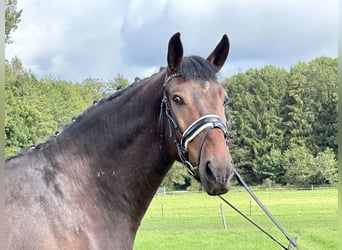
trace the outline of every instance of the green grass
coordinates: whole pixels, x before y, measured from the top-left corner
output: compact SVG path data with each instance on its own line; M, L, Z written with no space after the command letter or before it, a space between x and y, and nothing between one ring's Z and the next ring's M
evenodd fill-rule
M184 194L156 196L153 200L142 222L136 237L134 250L174 249L201 249L205 250L216 249L229 249L240 250L253 249L257 250L264 249L282 249L277 244L266 236L228 206L224 205L225 216L227 221L228 229L224 231L220 211L219 204L223 202L217 197L213 197L203 193L184 193ZM320 190L308 190L256 191L255 193L267 208L292 237L297 236L299 245L302 250L322 250L337 249L337 212L338 206L337 189L324 189ZM245 192L238 191L234 190L223 196L249 216L251 206L251 218L287 247L288 243L285 238L267 217L253 200L250 207L251 197Z

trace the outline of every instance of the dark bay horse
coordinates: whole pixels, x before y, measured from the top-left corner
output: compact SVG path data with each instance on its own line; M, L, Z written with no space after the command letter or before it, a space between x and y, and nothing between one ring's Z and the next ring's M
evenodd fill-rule
M207 59L196 56L183 57L183 47L178 32L169 41L167 56L167 67L149 78L134 83L97 103L79 116L58 135L32 149L7 159L5 171L5 211L6 249L132 249L136 233L142 218L163 178L175 160L181 161L187 165L190 171L202 184L209 195L218 195L227 192L233 172L232 162L227 143L227 134L226 119L223 105L227 98L225 90L217 81L217 73L223 65L227 57L229 49L228 37L224 35L219 43Z

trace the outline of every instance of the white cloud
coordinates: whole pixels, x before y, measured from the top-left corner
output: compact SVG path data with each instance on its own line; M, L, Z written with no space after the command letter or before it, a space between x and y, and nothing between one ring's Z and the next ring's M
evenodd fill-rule
M256 1L244 0L227 1L223 0L185 0L133 0L129 1L107 0L92 1L88 0L31 0L18 2L18 8L24 11L18 30L12 34L14 43L6 47L6 55L8 59L16 55L20 58L25 66L41 76L49 75L68 80L80 81L89 76L97 78L110 79L119 73L132 80L137 76L143 77L166 64L167 43L172 34L180 30L186 55L195 54L206 57L216 45L225 32L229 35L231 46L227 64L222 68L222 75L227 76L252 67L261 67L267 64L278 66L290 66L301 60L309 60L322 55L337 57L337 0L324 1L316 0L303 0L299 1L285 0L260 0Z
M128 10L124 17L127 25L133 28L139 28L143 26L147 21L150 21L157 20L165 7L167 0L152 0L148 1L148 3L144 0L131 0L129 3Z

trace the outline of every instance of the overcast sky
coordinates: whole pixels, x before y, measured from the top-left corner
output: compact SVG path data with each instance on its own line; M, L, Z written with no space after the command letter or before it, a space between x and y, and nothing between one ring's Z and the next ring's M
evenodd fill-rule
M24 0L18 2L18 9L23 9L22 18L18 28L11 36L15 43L6 46L6 58L10 59L16 55L22 60L25 68L30 70L39 77L47 75L65 80L80 81L88 77L98 78L107 81L120 74L132 81L135 76L146 77L159 70L159 66L166 66L167 41L176 32L180 31L185 55L199 55L206 58L218 43L224 33L228 35L231 47L227 62L221 71L221 76L225 78L250 68L259 68L270 64L288 69L299 61L307 62L319 56L337 57L338 53L337 10L338 0L134 0L128 1L110 0Z

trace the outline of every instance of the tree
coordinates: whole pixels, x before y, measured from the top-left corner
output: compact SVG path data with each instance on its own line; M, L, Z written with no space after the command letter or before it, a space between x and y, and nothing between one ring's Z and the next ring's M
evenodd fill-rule
M18 26L17 26L20 21L21 13L22 15L22 10L17 10L17 0L5 0L5 44L9 44L13 42L11 39L10 34L12 31L16 30Z
M307 80L308 84L305 92L306 96L304 98L306 104L311 115L310 120L313 132L310 136L308 144L313 145L312 150L314 154L325 151L324 150L328 147L332 149L337 156L338 143L337 140L337 121L338 117L337 112L337 104L338 94L337 90L338 86L337 75L337 68L338 64L337 59L334 59L326 57L320 57L309 62Z
M313 157L308 148L302 145L291 144L289 148L284 153L283 164L285 171L285 175L284 177L287 184L296 185L302 185L317 184L313 182L313 177L315 174L315 170L316 166L314 157Z
M39 81L31 73L24 70L20 60L15 57L10 63L6 62L5 67L5 121L6 155L9 155L22 148L26 148L33 144L36 144L53 131L50 120L51 118L46 109L46 105L42 105L43 97L44 95L41 91L41 86Z
M226 108L226 116L228 121L229 135L230 140L229 145L230 150L234 159L234 165L244 177L247 182L251 183L255 181L255 175L253 171L253 160L254 156L252 148L253 142L249 139L253 137L253 131L250 127L247 119L250 113L249 108L251 100L249 93L247 89L247 85L251 81L249 75L241 73L225 80L224 86L227 92L230 101Z
M311 178L311 182L314 184L337 184L338 182L338 171L337 164L333 150L329 148L326 148L324 152L319 152L315 158L316 162L316 167L314 175Z
M312 185L333 184L337 184L337 164L333 150L329 148L325 148L324 152L319 152L315 158L306 146L292 144L284 153L283 162L285 173L284 177L287 183L287 184L304 185Z
M285 138L284 150L292 143L307 145L314 155L319 152L324 151L326 147L331 147L337 155L337 59L333 59L325 57L320 57L313 60L307 64L302 62L297 64L291 68L289 85L283 98L283 107L281 111L282 123L284 131L284 140Z
M175 162L163 180L161 184L161 186L167 187L169 189L174 189L176 185L177 186L185 186L189 177L189 176L188 172L186 168L182 163L176 162Z
M277 183L278 184L285 184L284 178L285 170L283 166L283 156L281 150L278 148L272 148L269 153L265 154L262 156L260 158L259 164L257 165L255 170L257 175L258 179L262 180L266 180L266 179L270 180L273 184Z
M105 93L108 94L109 94L116 91L124 88L128 86L129 85L129 81L123 76L121 74L117 74L114 78L105 84Z
M82 84L82 90L85 100L89 100L89 99L94 101L99 99L103 97L105 94L105 89L104 84L100 79L90 78L86 78L86 79L82 81L81 86Z
M249 70L245 73L241 73L226 80L225 87L231 100L226 113L229 121L229 128L231 132L231 143L230 147L234 158L234 162L236 166L246 178L249 183L262 183L263 179L269 176L263 174L262 165L266 156L270 156L271 149L278 149L282 143L283 137L283 132L280 126L281 120L279 116L279 110L281 106L281 98L284 94L287 84L287 71L271 66L267 66L259 70Z
M307 80L306 76L308 71L306 63L301 62L291 68L289 79L289 83L284 97L283 98L283 107L280 112L282 117L282 125L284 132L284 140L283 149L285 149L292 144L305 145L307 137L312 133L312 129L311 124L307 122L311 114L307 108L304 101L304 94L306 90Z

